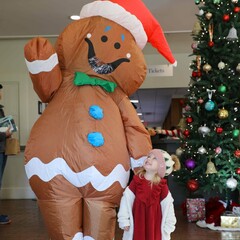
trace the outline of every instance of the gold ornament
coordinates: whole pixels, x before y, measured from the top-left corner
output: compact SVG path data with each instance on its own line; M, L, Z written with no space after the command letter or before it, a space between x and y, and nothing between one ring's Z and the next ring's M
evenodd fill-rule
M209 39L211 43L213 40L213 29L214 31L213 23L212 23L208 25L210 26L208 28L209 32Z
M229 114L228 115L228 111L223 108L221 109L220 109L218 113L218 117L221 119L226 119L227 118Z
M201 56L196 56L196 63L198 71L200 71L201 67Z
M184 150L180 147L176 149L176 152L175 152L178 157L180 157L182 155L183 151Z
M205 16L209 21L212 17L212 13L208 12L205 14Z
M193 35L198 35L202 29L199 21L197 20L194 25L192 32Z
M239 62L236 68L236 71L240 73L240 64Z
M212 67L210 66L212 65L206 64L203 66L203 70L208 73L210 70L211 72Z
M238 0L232 0L232 3L238 3Z
M182 130L185 130L187 127L186 121L184 117L183 118L182 117L177 125L178 128ZM186 108L188 106L187 104Z
M211 160L212 159L210 159L207 165L206 175L207 174L212 174L217 173L217 171L214 164Z

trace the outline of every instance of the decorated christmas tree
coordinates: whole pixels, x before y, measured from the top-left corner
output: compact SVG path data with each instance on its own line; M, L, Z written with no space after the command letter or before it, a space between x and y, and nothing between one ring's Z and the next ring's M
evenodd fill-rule
M195 193L200 191L226 193L240 189L240 145L239 140L240 118L240 46L239 42L240 30L240 0L195 0L195 3L199 9L193 31L192 55L193 59L190 66L192 73L187 96L184 105L185 110L184 117L186 124L181 141L181 148L177 149L182 165L182 169L174 174L176 180L184 184L191 193Z

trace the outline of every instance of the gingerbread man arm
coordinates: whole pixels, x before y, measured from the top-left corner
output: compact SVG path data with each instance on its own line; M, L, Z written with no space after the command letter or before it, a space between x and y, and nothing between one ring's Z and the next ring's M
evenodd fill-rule
M147 156L152 147L150 136L148 132L143 125L140 120L136 113L136 110L135 110L126 94L122 92L118 87L113 94L112 92L112 94L113 100L116 102L119 108L123 122L124 125L127 142L128 148L130 155L133 159L137 160L144 156Z
M33 85L35 91L41 100L46 103L49 102L59 87L62 81L61 71L59 66L58 59L56 52L51 43L45 38L38 37L33 39L26 44L24 49L25 59L29 72Z

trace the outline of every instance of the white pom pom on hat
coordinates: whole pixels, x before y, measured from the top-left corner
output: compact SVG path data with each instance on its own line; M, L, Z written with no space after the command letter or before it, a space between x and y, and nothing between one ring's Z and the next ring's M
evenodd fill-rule
M84 5L80 13L80 18L85 18L95 16L101 16L117 23L125 28L130 31L134 38L138 46L143 49L147 42L151 43L153 47L155 47L169 62L175 66L178 64L172 54L163 32L163 31L160 25L154 17L141 0L110 0L112 1L104 0L99 0L88 4Z

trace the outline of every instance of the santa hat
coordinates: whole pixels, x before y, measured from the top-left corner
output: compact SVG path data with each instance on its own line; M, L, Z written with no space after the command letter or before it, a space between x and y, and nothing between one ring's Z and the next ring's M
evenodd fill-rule
M166 165L163 155L162 151L159 149L155 149L151 150L149 154L150 154L154 155L158 162L158 174L162 179L165 175L166 169Z
M113 0L109 1L105 0L100 0L84 5L80 13L80 18L85 18L95 16L101 16L105 18L109 19L117 23L125 28L129 30L135 39L138 46L143 49L147 42L151 43L170 63L176 65L176 61L172 54L163 32L163 31L160 25L154 17L141 0Z

